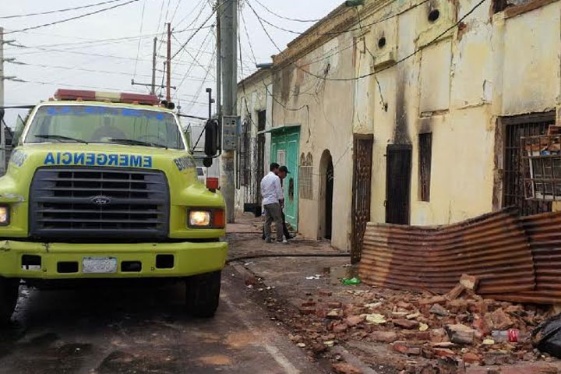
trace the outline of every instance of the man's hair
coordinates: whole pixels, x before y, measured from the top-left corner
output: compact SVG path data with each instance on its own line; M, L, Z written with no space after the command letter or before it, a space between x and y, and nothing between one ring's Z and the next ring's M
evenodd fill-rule
M270 171L273 171L279 168L279 164L274 162L270 164Z

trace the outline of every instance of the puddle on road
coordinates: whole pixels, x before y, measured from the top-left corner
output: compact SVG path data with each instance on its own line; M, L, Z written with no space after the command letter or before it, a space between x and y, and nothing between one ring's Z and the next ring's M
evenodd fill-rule
M358 277L358 265L351 265L349 264L347 265L331 267L324 268L324 272L325 276L329 279L330 284L335 285L340 285L343 278L349 278Z

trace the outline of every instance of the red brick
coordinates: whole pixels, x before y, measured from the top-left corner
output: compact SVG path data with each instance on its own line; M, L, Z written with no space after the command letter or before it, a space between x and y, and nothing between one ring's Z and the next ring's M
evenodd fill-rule
M365 317L363 316L356 315L354 316L349 316L346 320L347 325L351 327L355 326L365 321Z
M419 327L419 322L412 320L402 319L398 319L396 320L392 320L392 323L396 326L405 329L414 329Z
M454 357L455 355L455 354L452 350L444 348L435 348L434 347L433 352L435 355L435 356L443 358L446 357Z
M463 355L463 361L469 364L473 364L478 363L482 360L481 359L477 354L470 352L467 353Z
M338 308L342 308L342 303L340 302L329 302L328 305L329 308L334 309Z
M391 331L374 331L370 334L370 338L374 341L379 342L390 343L395 342L398 338L397 334L395 332Z
M300 307L299 310L301 315L311 315L316 313L316 309L312 307Z

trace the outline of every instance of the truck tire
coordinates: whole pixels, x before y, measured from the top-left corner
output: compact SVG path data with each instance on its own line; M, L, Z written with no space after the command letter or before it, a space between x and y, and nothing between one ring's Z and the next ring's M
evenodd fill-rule
M4 278L0 277L0 325L5 325L9 323L17 302L19 290L19 279L14 279Z
M214 316L219 304L219 300L221 284L221 271L193 276L186 279L186 304L187 312L194 317L203 318L209 318Z

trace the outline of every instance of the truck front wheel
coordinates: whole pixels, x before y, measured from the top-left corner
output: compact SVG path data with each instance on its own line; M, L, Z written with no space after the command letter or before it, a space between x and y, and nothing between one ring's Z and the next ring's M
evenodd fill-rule
M186 279L186 305L188 313L195 317L202 318L208 318L213 317L218 307L219 301L221 282L221 271L220 271L193 276Z
M0 325L3 325L9 323L17 302L19 289L19 279L14 279L4 278L0 277Z

